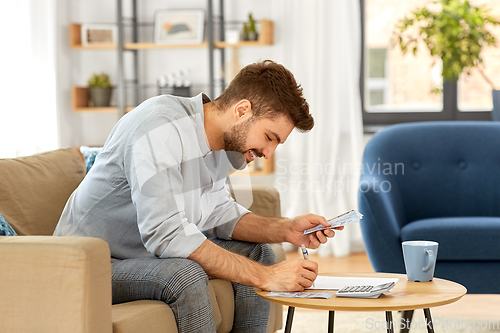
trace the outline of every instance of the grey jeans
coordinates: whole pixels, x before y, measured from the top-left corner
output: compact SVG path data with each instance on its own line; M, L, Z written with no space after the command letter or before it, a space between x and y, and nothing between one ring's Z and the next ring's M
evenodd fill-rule
M199 264L191 260L178 258L164 259L129 259L121 260L112 258L112 294L113 304L139 300L159 300L168 304L172 310L175 316L179 333L190 332L216 332L215 325L208 290L208 284L209 278ZM270 304L258 296L251 287L232 282L235 298L235 312L232 332L266 332L270 308ZM214 243L232 252L240 254L265 265L269 265L275 262L274 254L268 244L261 244L238 241L229 241L217 239L211 239Z

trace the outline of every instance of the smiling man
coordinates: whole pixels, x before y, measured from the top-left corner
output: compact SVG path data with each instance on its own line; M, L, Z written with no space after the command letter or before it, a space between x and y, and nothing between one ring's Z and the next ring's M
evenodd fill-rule
M316 248L335 234L331 229L302 237L303 231L319 224L328 225L324 217L311 214L291 219L263 217L252 213L234 201L224 186L231 164L239 166L258 157L270 158L279 144L284 143L294 128L304 132L310 130L314 123L307 103L291 72L281 65L268 60L244 67L220 97L212 101L202 94L190 99L164 95L149 99L121 119L114 128L89 173L68 200L54 235L81 235L101 238L108 242L112 257L113 303L144 299L154 299L166 302L174 312L179 332L216 332L208 291L208 276L232 281L235 293L235 311L233 332L265 332L269 313L269 304L254 293L253 286L267 290L296 291L309 287L317 276L317 263L303 259L289 260L275 264L273 252L266 243L286 242Z

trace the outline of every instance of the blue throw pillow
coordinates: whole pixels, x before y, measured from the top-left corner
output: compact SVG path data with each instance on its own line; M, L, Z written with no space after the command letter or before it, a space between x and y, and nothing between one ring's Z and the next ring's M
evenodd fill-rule
M0 236L17 236L17 234L14 230L1 214L0 215Z
M88 173L95 161L96 156L102 151L102 147L92 147L82 146L81 145L80 150L84 157L86 165L86 172Z

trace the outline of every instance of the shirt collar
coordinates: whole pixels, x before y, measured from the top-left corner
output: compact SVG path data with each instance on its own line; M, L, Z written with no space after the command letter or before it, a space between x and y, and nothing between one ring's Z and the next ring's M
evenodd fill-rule
M196 121L196 130L198 138L200 144L201 152L203 156L207 155L211 150L209 146L208 138L207 138L204 126L204 112L203 105L212 101L205 93L201 93L195 97L196 105L197 110L200 116L201 122Z

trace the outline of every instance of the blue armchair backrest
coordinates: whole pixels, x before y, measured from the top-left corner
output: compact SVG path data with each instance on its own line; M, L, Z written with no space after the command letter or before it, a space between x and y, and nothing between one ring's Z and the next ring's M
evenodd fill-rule
M360 189L362 191L372 190L376 181L379 191L394 191L390 197L401 206L397 213L404 215L404 223L426 218L439 217L472 216L500 216L500 122L455 122L431 122L404 124L391 126L374 135L367 145L364 153Z

